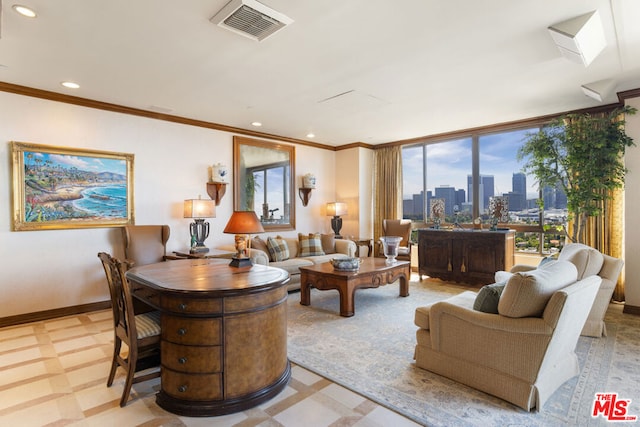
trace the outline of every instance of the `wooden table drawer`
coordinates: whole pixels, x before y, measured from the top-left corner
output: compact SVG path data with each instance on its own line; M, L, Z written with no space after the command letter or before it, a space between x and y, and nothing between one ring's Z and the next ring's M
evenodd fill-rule
M217 318L212 319L208 318L191 318L175 317L170 315L162 314L161 321L162 339L168 341L179 344L211 346L212 345L221 345L222 327L222 323L221 319Z
M161 300L161 305L162 309L176 313L185 314L220 314L222 310L222 304L221 299L208 299L184 298L162 295Z
M222 374L186 374L177 372L164 368L161 373L162 389L168 395L183 400L221 400L223 397L222 384Z
M162 365L173 370L188 373L217 373L222 371L222 365L221 346L191 346L176 344L166 341L161 342Z

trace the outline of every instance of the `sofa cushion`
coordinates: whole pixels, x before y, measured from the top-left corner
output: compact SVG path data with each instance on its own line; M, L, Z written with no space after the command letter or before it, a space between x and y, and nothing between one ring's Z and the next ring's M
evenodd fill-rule
M502 282L483 286L478 293L475 299L473 307L474 310L494 314L498 314L498 304L502 293L506 285L506 282Z
M269 266L280 268L285 270L291 275L300 275L299 267L312 266L313 262L305 258L298 258L294 257L283 261L270 263Z
M565 261L558 261L547 266L526 272L519 272L512 275L507 282L499 301L498 310L500 315L516 318L523 317L541 317L548 301L554 292L570 284L574 283L577 279L577 269L572 263Z
M335 247L335 235L333 234L321 234L321 241L323 250L325 254L332 254L336 252Z
M586 245L577 243L573 243L565 246L560 253L557 260L568 261L572 263L576 266L578 274L578 280L582 280L582 279L592 275L598 275L602 267L604 260L604 255L595 249Z
M256 236L252 239L251 243L251 247L255 249L261 250L267 254L269 254L269 250L268 249L267 244L261 237L257 236Z
M270 257L270 261L274 262L284 261L290 258L288 246L285 240L279 237L274 238L269 236L267 242L267 246L269 251Z
M323 251L321 237L319 233L310 233L307 235L300 233L298 234L299 246L299 252L298 257L303 257L325 255L325 252Z

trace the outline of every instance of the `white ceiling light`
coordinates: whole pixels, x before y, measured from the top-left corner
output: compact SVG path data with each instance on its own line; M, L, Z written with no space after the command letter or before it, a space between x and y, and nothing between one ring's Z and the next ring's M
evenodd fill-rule
M25 6L16 4L11 7L18 13L26 17L33 18L35 18L37 15L34 10Z
M251 123L253 126L258 127L262 126L262 123L257 121L255 121Z
M312 133L308 133L306 136L309 138L314 138L315 136L316 135Z
M73 89L77 89L80 87L77 83L69 81L64 81L66 82L62 82L61 85L67 88Z
M293 22L292 19L262 4L255 0L232 0L210 19L212 23L241 35L258 41L262 41Z
M616 83L614 79L606 79L586 84L581 86L581 88L584 94L600 102L604 100L614 88Z
M583 64L586 67L599 55L606 46L606 40L600 16L597 10L559 23L553 25L548 28L552 37L563 56L572 61Z

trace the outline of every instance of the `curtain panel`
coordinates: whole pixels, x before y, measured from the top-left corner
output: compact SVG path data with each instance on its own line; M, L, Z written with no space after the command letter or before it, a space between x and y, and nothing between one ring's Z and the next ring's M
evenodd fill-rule
M400 145L392 147L386 147L375 150L373 167L374 173L373 179L374 199L374 237L375 247L379 249L378 240L383 234L382 223L384 219L401 219L402 213L402 158Z

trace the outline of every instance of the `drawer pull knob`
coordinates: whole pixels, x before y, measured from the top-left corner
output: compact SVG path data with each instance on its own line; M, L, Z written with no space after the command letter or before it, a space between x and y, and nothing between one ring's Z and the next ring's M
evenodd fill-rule
M179 336L184 336L186 333L187 332L185 328L180 328L177 332Z
M178 360L179 363L182 364L186 364L187 360L187 358L185 357L180 357Z
M180 304L179 304L178 308L180 309L178 310L185 311L187 308L187 304L182 303Z
M186 392L188 387L186 386L188 385L182 385L178 387L178 391L182 393Z

